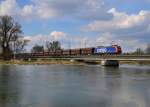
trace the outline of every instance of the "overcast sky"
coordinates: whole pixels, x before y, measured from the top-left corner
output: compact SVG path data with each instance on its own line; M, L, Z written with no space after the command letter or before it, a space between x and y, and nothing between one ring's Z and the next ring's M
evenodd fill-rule
M124 52L131 51L137 50L135 49L139 47L144 49L149 42L150 44L150 0L0 0L0 16L5 15L10 15L14 17L16 21L17 21L22 25L23 35L26 39L30 39L31 41L28 47L29 50L33 45L38 44L43 44L47 41L58 40L62 43L62 48L67 48L72 47L70 48L88 47L106 45L110 45L112 41L122 46Z

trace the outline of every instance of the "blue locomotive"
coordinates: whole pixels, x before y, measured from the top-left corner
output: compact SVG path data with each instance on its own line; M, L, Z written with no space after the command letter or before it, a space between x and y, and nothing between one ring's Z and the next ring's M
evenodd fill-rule
M108 46L104 47L104 46L94 48L94 53L97 54L121 54L122 52L121 47L117 45L111 45L113 46Z

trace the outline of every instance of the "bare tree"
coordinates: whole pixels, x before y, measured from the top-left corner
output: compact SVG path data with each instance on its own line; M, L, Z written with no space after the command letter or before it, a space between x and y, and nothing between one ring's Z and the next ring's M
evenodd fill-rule
M46 47L48 51L52 51L59 50L61 49L61 45L59 41L48 42L47 40L46 45Z
M2 55L5 60L7 60L11 58L12 49L11 48L11 43L17 41L19 37L22 32L21 30L21 26L16 22L15 23L14 19L10 16L4 15L6 16L0 16L0 45L2 49Z
M150 44L148 44L146 50L146 54L150 54Z
M39 45L36 45L32 47L31 52L35 53L38 52L43 52L44 51L44 47Z
M46 42L46 47L49 52L51 49L51 42L47 41Z
M135 52L134 52L131 54L138 55L143 55L144 53L144 52L141 48L137 48Z
M22 38L17 40L16 40L13 45L14 45L13 48L14 53L20 53L24 51L25 49L24 48L28 43L30 41Z

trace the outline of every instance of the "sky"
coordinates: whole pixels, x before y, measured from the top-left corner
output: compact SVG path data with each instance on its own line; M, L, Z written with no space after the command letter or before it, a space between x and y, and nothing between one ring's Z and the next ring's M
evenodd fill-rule
M138 48L142 48L144 50L150 42L150 0L0 0L0 16L7 15L11 15L15 20L21 24L23 33L22 35L25 39L29 39L31 41L26 48L30 50L35 44L44 45L46 41L52 41L56 40L60 41L63 49L72 48L94 47L99 46L106 46L111 45L112 42L121 46L124 53L125 52L129 52L134 51Z

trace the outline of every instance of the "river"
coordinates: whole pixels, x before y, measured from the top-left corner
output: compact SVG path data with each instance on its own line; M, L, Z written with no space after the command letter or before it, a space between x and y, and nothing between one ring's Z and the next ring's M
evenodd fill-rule
M0 107L149 107L150 103L150 67L146 66L122 65L118 68L108 67L104 67L97 65L0 65Z

